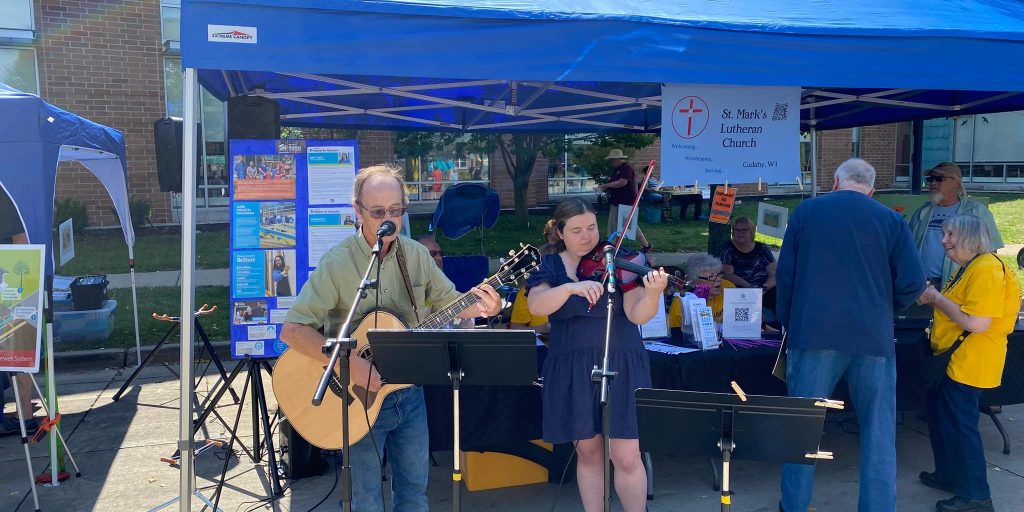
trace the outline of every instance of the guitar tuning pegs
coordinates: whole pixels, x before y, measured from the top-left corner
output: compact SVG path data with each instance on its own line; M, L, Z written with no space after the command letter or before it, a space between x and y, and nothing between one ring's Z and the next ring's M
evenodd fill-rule
M513 256L515 254L513 250L509 250L508 254L509 256Z

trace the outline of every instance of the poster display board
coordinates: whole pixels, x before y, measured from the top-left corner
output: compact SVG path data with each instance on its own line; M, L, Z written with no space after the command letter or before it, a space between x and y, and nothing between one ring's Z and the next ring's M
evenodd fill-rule
M75 255L74 246L73 219L70 218L60 224L58 229L59 247L59 264L62 266L66 265Z
M769 183L790 182L800 169L800 142L799 115L801 91L799 87L763 87L697 84L667 84L662 87L661 174L663 183L668 186L687 185L695 183L751 183L761 181Z
M355 216L351 195L358 159L357 142L349 140L233 140L230 144L231 178L230 208L231 220L230 255L230 305L232 357L277 357L288 347L279 339L283 320L296 295L325 252L355 231Z
M29 245L11 244L0 246L0 371L24 372L35 373L39 371L40 363L43 315L44 285L44 265L45 245Z

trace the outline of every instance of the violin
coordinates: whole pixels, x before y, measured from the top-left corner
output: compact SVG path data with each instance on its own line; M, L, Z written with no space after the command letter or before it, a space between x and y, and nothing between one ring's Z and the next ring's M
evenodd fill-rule
M642 276L656 270L648 265L647 255L643 252L620 249L619 254L614 260L616 284L622 288L623 292L627 292L636 288L642 284ZM606 241L602 241L596 245L594 249L582 258L577 268L577 277L581 280L603 281L606 273L605 257L603 252L605 247L612 244ZM683 290L687 287L686 281L680 276L668 275L669 284Z

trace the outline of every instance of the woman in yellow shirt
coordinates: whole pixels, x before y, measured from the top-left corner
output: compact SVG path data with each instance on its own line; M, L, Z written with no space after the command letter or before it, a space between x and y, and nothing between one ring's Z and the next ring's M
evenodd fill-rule
M714 321L719 324L723 323L724 311L724 289L737 287L731 282L724 279L723 265L719 259L707 254L702 253L693 255L687 260L686 275L694 280L695 286L704 285L708 287L708 295L706 299L707 304L712 310ZM682 321L682 311L681 300L673 299L670 306L667 320L670 328L679 328L687 323Z
M533 330L540 334L546 334L550 332L550 325L548 316L537 316L530 313L528 306L528 299L526 295L526 286L521 286L514 301L509 327L511 329ZM547 243L540 250L540 255L553 254L557 252L555 244L558 240L555 230L555 219L550 219L546 224L542 233Z
M983 390L1000 386L1007 349L1007 336L1013 331L1020 305L1020 288L1017 276L992 253L988 229L978 217L957 214L942 223L944 253L961 268L940 291L930 284L918 300L918 304L931 304L935 310L931 333L931 347L935 355L949 350L958 338L965 337L952 356L944 378L937 388L928 391L926 404L929 429L935 464L935 472L922 472L918 477L927 486L952 492L954 497L936 503L937 511L993 511L986 473L986 463L978 425L980 396Z

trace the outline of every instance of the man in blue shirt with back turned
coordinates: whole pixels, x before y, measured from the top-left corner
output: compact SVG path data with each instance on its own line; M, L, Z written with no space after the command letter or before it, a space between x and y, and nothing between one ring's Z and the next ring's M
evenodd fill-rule
M909 227L898 213L872 199L875 171L865 160L851 159L838 166L832 193L801 203L789 221L777 268L777 314L788 331L787 383L789 396L810 397L829 397L840 378L845 376L860 425L860 487L859 512L894 512L896 508L895 390L896 376L893 316L913 303L925 289L925 277ZM806 512L812 497L814 466L789 464L783 466L781 512Z

